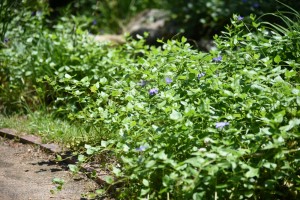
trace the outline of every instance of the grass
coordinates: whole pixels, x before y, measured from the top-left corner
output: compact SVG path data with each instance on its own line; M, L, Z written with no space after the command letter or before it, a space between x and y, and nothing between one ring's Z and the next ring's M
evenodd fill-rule
M34 112L27 115L16 115L10 116L0 115L0 128L8 128L17 130L20 133L24 132L24 133L37 135L42 137L43 142L48 143L53 142L61 144L65 147L75 149L81 146L85 143L94 143L91 141L97 141L97 132L96 130L74 124L62 119L54 118L53 115L42 112Z

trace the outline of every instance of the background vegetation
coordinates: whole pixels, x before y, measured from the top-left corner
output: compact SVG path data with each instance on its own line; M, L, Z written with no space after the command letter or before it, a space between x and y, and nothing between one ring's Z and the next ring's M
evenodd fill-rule
M0 109L4 115L12 114L27 115L32 120L30 131L37 132L49 140L58 141L82 150L77 166L71 164L70 169L76 173L82 164L98 155L112 156L116 161L105 165L111 174L105 178L107 185L97 191L97 195L104 196L114 187L117 199L299 199L299 136L300 128L299 29L299 13L291 7L278 3L279 9L290 10L267 15L259 19L246 13L266 14L263 8L277 8L266 1L236 1L225 4L221 1L185 1L183 6L179 1L171 8L171 2L135 1L90 1L71 3L66 14L56 13L42 1L34 5L29 1L23 1L24 7L16 6L5 1L1 5L7 11L1 10L1 17L9 20L1 21L0 80ZM204 31L198 34L208 36L212 33L219 32L214 38L217 48L206 53L193 49L184 37L166 42L159 40L161 47L147 46L143 37L138 40L127 39L125 44L117 46L95 42L88 31L97 31L105 27L110 31L117 31L123 22L119 20L150 6L163 6L173 12L177 23L189 26L182 26L183 32L199 25ZM45 112L54 125L49 132L38 120ZM1 121L0 126L9 126L13 121ZM93 16L85 9L93 4ZM297 6L297 1L289 1L290 5ZM64 124L60 130L53 129L60 124ZM93 23L97 15L102 15ZM174 8L183 8L179 12Z

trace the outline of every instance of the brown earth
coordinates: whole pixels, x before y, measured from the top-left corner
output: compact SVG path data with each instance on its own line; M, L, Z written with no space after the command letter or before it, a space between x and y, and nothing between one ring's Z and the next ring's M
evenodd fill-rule
M93 181L88 179L84 176L74 176L68 172L66 166L58 165L53 161L54 157L45 153L40 149L31 145L23 144L9 140L4 139L0 136L0 200L64 200L62 199L70 200L82 200L82 194L86 193L95 189L96 185ZM59 178L64 180L63 189L52 194L49 190L55 190L56 188L52 181L53 178Z

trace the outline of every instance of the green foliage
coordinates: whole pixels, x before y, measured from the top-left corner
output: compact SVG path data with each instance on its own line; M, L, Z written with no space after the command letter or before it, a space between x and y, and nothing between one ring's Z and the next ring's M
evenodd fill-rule
M98 131L98 145L85 144L86 154L79 156L79 166L92 156L109 152L118 162L110 166L111 174L105 178L108 185L117 187L117 199L299 199L299 131L300 117L299 40L298 21L283 31L278 31L279 25L264 27L251 15L249 19L242 19L234 14L232 22L221 36L215 36L216 50L206 53L194 51L184 38L163 43L161 47L152 47L145 45L143 37L137 41L128 40L126 44L114 47L106 44L96 44L88 35L79 28L64 28L58 24L55 34L41 28L39 33L19 31L9 33L16 38L8 48L1 50L0 55L2 62L1 100L7 109L12 98L18 102L25 98L28 106L35 98L55 114ZM80 167L70 164L71 171L77 172ZM7 78L3 75L5 71L9 72ZM33 91L28 95L23 94L27 91ZM103 190L99 190L97 194L102 195ZM40 24L38 20L32 23Z
M180 1L166 0L164 5L167 9L171 10L175 19L179 26L182 30L188 37L197 38L201 38L204 36L210 36L223 30L223 27L229 23L230 23L230 17L234 14L238 14L242 16L249 16L251 13L259 16L266 13L273 13L279 11L277 10L284 11L290 10L284 5L288 5L294 8L300 8L300 1L281 0L280 2L271 0L238 0L234 1L230 0L194 0ZM270 15L262 19L271 23L279 23L280 21Z
M8 38L6 38L6 34L8 26L10 22L16 14L15 11L16 7L20 5L17 4L19 3L18 0L12 0L10 1L6 0L2 0L0 3L0 49L4 46L9 42Z
M122 31L124 24L135 14L145 9L154 8L159 7L161 4L159 0L141 0L137 1L133 0L100 0L80 0L75 2L65 8L61 9L61 15L67 17L71 17L65 15L66 11L70 14L74 15L77 19L84 28L84 30L88 30L93 33L98 34L102 32L112 32L114 33Z

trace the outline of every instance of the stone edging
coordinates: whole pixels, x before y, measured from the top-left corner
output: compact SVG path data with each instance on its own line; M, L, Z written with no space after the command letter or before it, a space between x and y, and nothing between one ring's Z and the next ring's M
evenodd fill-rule
M5 137L3 138L13 139L17 140L23 143L30 144L32 144L40 146L43 150L53 153L57 154L62 153L62 148L60 147L56 144L52 143L48 144L44 144L43 145L42 140L40 137L33 135L26 135L20 136L16 130L6 128L2 128L1 130L0 128L0 136Z

